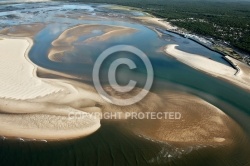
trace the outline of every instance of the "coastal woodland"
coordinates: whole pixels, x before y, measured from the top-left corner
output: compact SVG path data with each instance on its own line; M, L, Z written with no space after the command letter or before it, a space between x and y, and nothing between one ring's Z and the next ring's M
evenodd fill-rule
M78 2L106 3L122 5L129 6L139 8L160 18L162 18L181 28L183 28L191 32L196 34L201 35L208 37L227 43L231 46L244 52L250 53L250 2L240 2L218 1L213 0L211 1L206 1L190 0L188 1L180 0L117 0L78 0Z

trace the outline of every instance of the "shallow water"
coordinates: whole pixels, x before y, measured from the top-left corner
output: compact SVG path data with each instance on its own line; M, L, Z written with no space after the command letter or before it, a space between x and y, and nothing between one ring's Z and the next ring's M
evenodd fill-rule
M145 14L143 12L111 10L102 5L91 4L87 5L71 4L48 3L39 3L37 4L18 4L12 7L12 11L5 11L6 6L0 6L0 14L1 28L21 24L28 24L40 22L46 23L46 27L39 32L34 38L34 44L29 54L30 59L36 64L46 68L89 78L85 83L92 84L91 79L93 67L93 63L85 63L77 60L82 58L89 59L94 62L101 52L112 45L125 44L132 45L140 49L147 54L153 66L155 74L155 80L151 91L158 94L171 89L187 92L198 96L219 108L235 120L249 136L250 130L249 120L250 110L250 93L227 82L210 76L195 70L158 51L160 48L168 44L179 44L178 49L188 52L203 55L224 64L229 65L223 60L221 55L210 50L188 39L169 32L165 33L161 39L156 32L144 25L128 19L131 16L140 16ZM199 145L182 148L175 147L169 144L146 139L135 135L123 127L123 122L110 122L102 121L102 127L95 133L87 137L76 140L44 143L46 142L10 140L0 140L0 165L143 165L147 164L170 165L243 165L249 162L249 150L247 145L249 145L249 138L235 136L235 143L236 147L224 147L216 148L212 146L207 146ZM64 56L71 57L61 62L54 62L48 59L48 54L51 47L51 43L65 30L79 24L90 24L124 26L134 28L139 31L132 34L109 40L86 45L75 45L74 51L66 52ZM126 66L117 72L125 73L141 82L145 79L145 68L139 59L128 53L123 52L114 54L103 66L108 66L111 61L118 57L130 57L138 65L138 69L128 73ZM75 14L79 15L79 13L91 16L115 15L116 17L124 19L110 20L81 20L70 17ZM78 42L101 33L99 30L92 30L93 34L83 36L79 36ZM9 19L9 14L16 15L17 18ZM120 78L119 82L123 83L127 81ZM103 80L103 84L107 84L107 80ZM107 69L103 67L104 75Z

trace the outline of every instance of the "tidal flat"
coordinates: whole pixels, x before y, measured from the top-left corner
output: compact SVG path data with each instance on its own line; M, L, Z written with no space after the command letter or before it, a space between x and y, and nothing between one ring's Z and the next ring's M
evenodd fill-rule
M249 86L246 74L234 75L235 69L217 53L212 51L193 41L165 30L173 28L170 23L165 22L147 13L126 7L103 4L94 4L47 2L10 5L0 5L1 36L0 45L1 67L0 78L1 82L0 95L0 154L1 160L0 165L75 165L201 165L206 161L205 165L241 165L249 162L250 146L249 104L250 94L242 84ZM154 83L147 96L139 102L130 106L116 106L104 100L96 91L93 84L92 73L94 64L99 55L106 49L112 46L121 44L131 45L140 49L148 56L154 69ZM110 95L122 99L129 98L142 90L147 76L145 66L140 59L127 52L116 52L106 60L101 69L100 76L103 87ZM107 77L108 67L115 59L127 57L133 60L137 65L137 69L131 70L124 66L117 70L117 81L121 84L126 84L129 79L137 80L137 87L132 91L122 95L118 93L110 86ZM181 114L181 118L177 120L165 119L148 119L122 118L114 120L90 116L95 112L99 113L112 112L172 112L177 112ZM205 68L200 69L189 60L199 55L202 60L195 63L203 67L211 62L221 67L211 66L209 67L231 77L227 79L217 76ZM83 112L91 115L81 119L70 120L68 116L70 112ZM241 81L237 83L237 76L243 78L247 83ZM247 66L241 65L243 72L249 70ZM165 51L166 45L172 48ZM189 56L185 60L184 55Z

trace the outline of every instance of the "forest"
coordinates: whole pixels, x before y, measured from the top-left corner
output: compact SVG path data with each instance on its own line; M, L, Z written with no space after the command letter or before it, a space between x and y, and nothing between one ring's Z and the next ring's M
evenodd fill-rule
M172 24L196 34L214 38L214 39L224 41L228 43L232 46L246 52L250 53L250 2L216 1L206 1L190 0L188 1L182 0L119 0L78 0L78 2L105 3L115 4L122 5L139 8L146 12L147 12L172 23Z

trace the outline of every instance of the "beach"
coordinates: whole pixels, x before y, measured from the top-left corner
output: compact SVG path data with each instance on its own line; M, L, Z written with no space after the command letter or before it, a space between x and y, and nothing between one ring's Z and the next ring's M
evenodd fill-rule
M140 22L149 26L157 27L160 28L169 30L173 30L177 29L177 27L170 24L169 22L165 21L162 19L151 16L150 17L148 16L143 16L141 17L132 17L132 19L134 19Z

